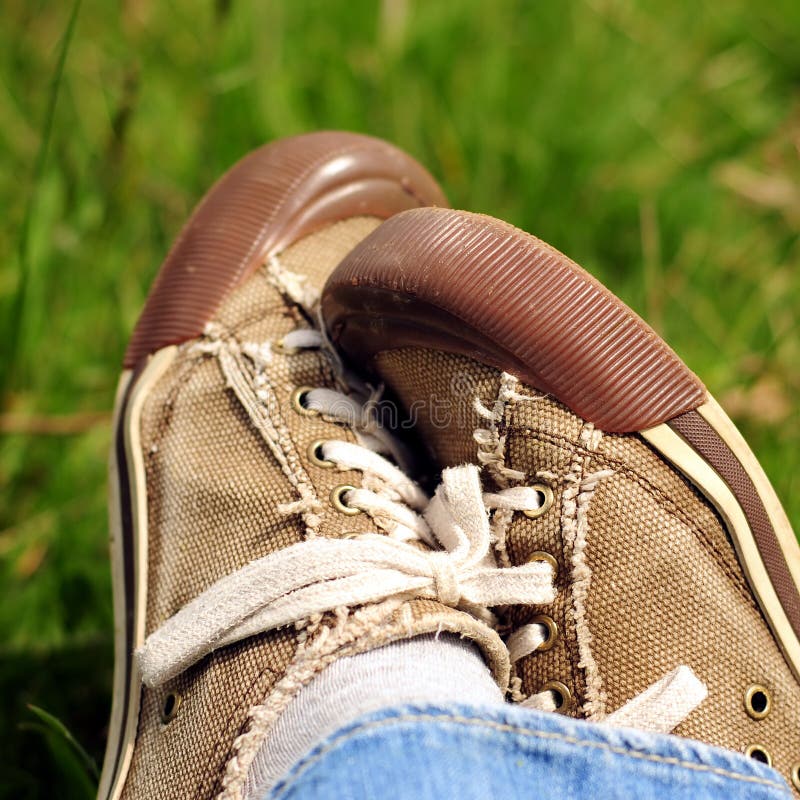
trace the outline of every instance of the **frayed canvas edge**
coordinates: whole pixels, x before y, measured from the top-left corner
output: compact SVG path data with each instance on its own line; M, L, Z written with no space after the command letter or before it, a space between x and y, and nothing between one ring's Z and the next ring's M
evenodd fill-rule
M598 722L606 716L607 700L600 671L592 653L592 635L587 619L587 604L592 578L592 573L586 557L589 530L588 519L588 509L599 481L612 475L613 471L607 470L585 475L588 456L576 453L566 479L567 485L564 490L562 504L562 529L565 541L572 547L572 609L579 654L579 668L584 670L586 690L584 709L587 718ZM603 434L588 422L581 431L579 442L585 450L596 451Z
M494 678L503 693L508 689L510 668L505 647L496 633L484 624L466 614L443 607L441 613L429 613L420 618L415 618L407 601L394 599L353 611L341 609L333 626L323 625L320 618L312 621L302 633L300 644L284 676L270 692L266 703L250 708L248 729L234 741L222 781L222 789L215 800L242 800L250 767L278 717L283 713L297 693L328 665L337 659L380 647L395 641L430 633L439 634L449 632L474 641L482 651Z

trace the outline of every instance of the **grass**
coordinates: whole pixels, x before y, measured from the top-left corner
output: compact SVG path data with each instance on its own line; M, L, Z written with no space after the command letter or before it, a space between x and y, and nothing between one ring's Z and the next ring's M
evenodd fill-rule
M266 140L318 128L347 128L389 138L419 157L442 182L454 205L500 216L552 242L596 274L652 323L729 408L770 475L799 529L800 269L800 6L791 0L718 4L543 0L539 2L304 0L292 2L84 0L71 27L73 4L8 0L0 33L0 253L0 479L0 693L5 699L0 719L0 797L83 796L70 761L25 703L34 703L60 718L97 761L102 754L111 665L110 579L106 554L105 463L114 386L125 341L168 244L208 184L243 153Z

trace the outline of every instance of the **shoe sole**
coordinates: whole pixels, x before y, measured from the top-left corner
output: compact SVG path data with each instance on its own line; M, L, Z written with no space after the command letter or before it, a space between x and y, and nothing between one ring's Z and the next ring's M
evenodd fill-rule
M384 223L349 254L331 276L322 295L323 316L333 341L356 363L367 363L378 352L410 346L438 349L464 355L507 371L554 397L584 419L611 433L638 433L703 492L724 519L751 588L796 677L800 677L800 548L784 511L766 475L737 429L700 381L651 328L587 272L551 246L506 223L486 216L445 209L424 209L405 212Z
M426 204L447 206L446 198L430 174L407 154L380 139L342 132L320 132L285 139L257 148L232 167L204 196L174 243L154 283L127 349L115 401L109 487L110 531L115 620L115 670L111 719L98 800L117 800L132 760L142 683L131 654L144 642L147 575L147 511L145 473L139 441L140 416L147 394L172 363L180 343L197 337L228 295L268 259L301 238L339 220L362 215L384 218Z

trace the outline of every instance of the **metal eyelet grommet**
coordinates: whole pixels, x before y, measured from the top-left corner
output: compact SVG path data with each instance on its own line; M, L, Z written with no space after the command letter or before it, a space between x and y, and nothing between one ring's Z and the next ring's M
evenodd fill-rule
M321 447L329 440L320 439L312 442L309 444L307 452L307 456L310 463L320 468L331 468L335 466L335 462L324 459Z
M772 766L772 757L770 753L763 745L758 744L754 744L747 747L744 752L745 755L768 766Z
M569 709L572 704L572 694L568 687L560 681L548 681L539 689L539 693L546 691L552 692L554 696L554 700L557 712L564 712Z
M305 396L314 388L310 386L300 386L293 391L290 399L292 407L299 415L312 417L321 415L318 410L307 408L304 404Z
M538 492L541 498L541 502L538 508L527 510L523 510L523 514L528 518L535 519L544 515L552 507L554 500L554 494L552 488L545 484L536 483L531 488Z
M794 788L800 791L800 762L796 762L792 767L790 773L790 778Z
M544 652L550 650L554 645L558 639L559 631L557 624L551 617L544 615L537 615L530 620L529 624L540 624L544 626L547 632L547 637L537 648L534 652Z
M182 700L181 696L175 692L169 692L165 697L162 705L160 717L163 724L168 724L176 717L178 709L181 704Z
M772 700L770 691L762 685L754 684L747 688L744 699L745 710L750 717L755 720L760 720L766 718L770 713L772 709Z
M349 485L340 485L333 488L330 494L330 500L335 509L341 513L352 516L361 513L361 509L350 507L344 500L343 495L351 491L354 491L356 487Z
M551 554L545 551L535 551L527 559L528 563L543 562L551 566L554 576L557 576L559 569L559 565L557 559Z

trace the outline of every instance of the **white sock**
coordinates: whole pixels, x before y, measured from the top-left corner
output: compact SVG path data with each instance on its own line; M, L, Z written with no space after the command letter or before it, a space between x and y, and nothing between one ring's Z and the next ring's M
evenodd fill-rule
M436 636L431 634L400 641L353 656L339 659L327 667L296 695L276 722L250 768L244 792L245 800L261 800L272 785L285 775L293 765L319 742L353 719L378 709L410 703L467 703L490 704L503 703L504 699L475 645L452 634Z

